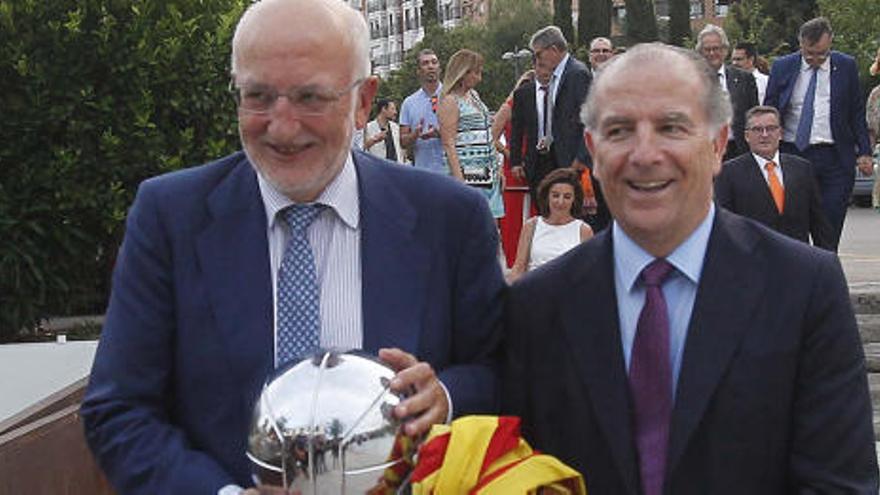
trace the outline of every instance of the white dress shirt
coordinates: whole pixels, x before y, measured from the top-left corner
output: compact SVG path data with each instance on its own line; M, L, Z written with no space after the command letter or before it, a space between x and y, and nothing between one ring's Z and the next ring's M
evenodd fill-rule
M830 144L834 142L832 137L830 115L831 86L830 82L831 64L830 55L818 69L816 91L814 101L814 112L810 138L810 144ZM811 67L802 59L800 72L795 83L789 103L784 116L784 131L783 140L794 144L807 89L811 76Z
M778 151L777 150L772 160L775 165L774 172L778 179L780 184L784 188L783 172ZM754 158L762 175L769 186L768 172L766 168L767 160L759 155L753 153Z

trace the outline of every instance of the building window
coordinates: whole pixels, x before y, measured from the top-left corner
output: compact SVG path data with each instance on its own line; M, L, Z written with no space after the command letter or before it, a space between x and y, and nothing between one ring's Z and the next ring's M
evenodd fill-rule
M715 0L715 15L719 17L725 17L728 15L729 7L729 0Z
M704 18L704 7L703 0L691 0L690 5L690 18Z

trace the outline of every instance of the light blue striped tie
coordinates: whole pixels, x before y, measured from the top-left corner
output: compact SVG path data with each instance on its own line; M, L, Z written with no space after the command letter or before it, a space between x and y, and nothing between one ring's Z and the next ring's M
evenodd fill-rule
M323 209L323 205L311 204L296 204L286 208L280 212L290 228L290 236L282 260L277 279L277 320L278 330L277 357L276 361L279 368L292 360L304 358L319 347L320 317L320 299L313 253L307 237L307 229Z

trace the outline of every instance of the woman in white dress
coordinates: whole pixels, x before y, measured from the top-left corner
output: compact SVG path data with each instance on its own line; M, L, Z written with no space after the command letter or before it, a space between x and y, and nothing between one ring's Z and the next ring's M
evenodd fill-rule
M540 215L529 219L522 229L519 241L516 260L508 276L508 282L512 283L525 273L555 258L592 237L593 232L589 225L576 217L580 211L583 200L583 193L577 172L567 168L554 170L541 181L538 188L538 207Z

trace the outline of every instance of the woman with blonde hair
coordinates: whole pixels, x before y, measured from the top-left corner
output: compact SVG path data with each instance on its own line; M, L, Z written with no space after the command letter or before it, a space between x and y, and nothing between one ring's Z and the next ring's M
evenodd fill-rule
M504 216L501 177L497 156L492 135L492 118L486 106L481 100L474 88L482 80L483 58L479 53L463 48L451 56L447 64L438 114L440 137L444 152L444 157L451 175L483 191L486 197L493 215L496 219Z

